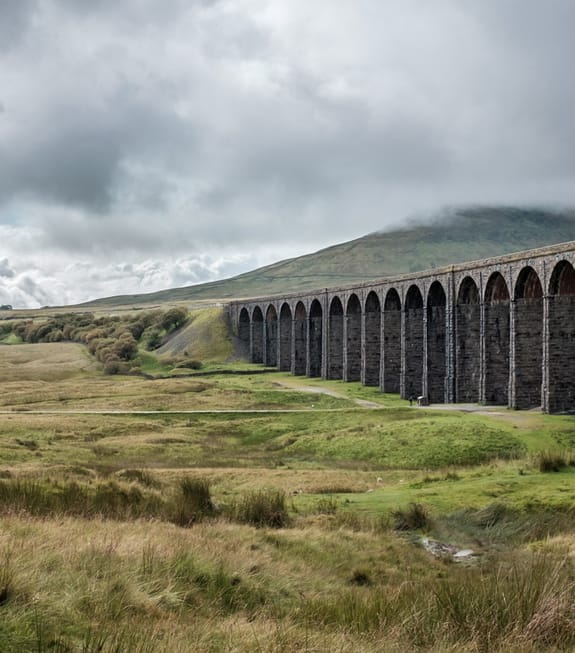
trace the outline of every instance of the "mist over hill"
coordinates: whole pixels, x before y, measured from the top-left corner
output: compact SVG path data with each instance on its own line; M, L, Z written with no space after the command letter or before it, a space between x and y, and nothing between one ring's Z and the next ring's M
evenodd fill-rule
M373 233L354 240L332 246L311 254L282 261L224 280L145 294L116 296L88 302L82 306L109 306L130 304L209 300L223 300L314 289L352 283L417 271L575 240L575 209L550 209L503 207L465 207L446 209L431 215L411 217L403 228Z

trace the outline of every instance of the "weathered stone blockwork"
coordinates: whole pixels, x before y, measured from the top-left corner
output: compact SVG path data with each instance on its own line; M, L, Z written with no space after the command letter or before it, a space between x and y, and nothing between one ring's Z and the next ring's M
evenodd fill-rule
M424 394L432 403L477 401L519 408L541 407L550 412L575 410L575 242L415 274L378 280L356 286L327 289L309 293L240 301L229 304L234 330L253 362L265 363L296 374L340 379L378 386L385 392L400 392L404 398Z

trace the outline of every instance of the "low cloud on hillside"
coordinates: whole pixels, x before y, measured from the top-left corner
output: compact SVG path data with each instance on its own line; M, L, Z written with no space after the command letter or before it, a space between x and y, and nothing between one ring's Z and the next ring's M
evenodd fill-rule
M472 203L575 204L574 95L570 66L574 58L575 4L568 0L490 0L475 3L452 0L424 3L411 0L336 2L332 0L125 0L90 2L63 0L7 0L0 11L0 253L0 302L23 306L77 302L104 295L149 291L214 279L400 223L407 215L447 205Z

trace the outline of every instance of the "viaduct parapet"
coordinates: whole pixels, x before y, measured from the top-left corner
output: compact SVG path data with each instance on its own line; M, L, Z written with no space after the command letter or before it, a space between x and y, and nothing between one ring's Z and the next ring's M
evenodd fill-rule
M476 402L526 409L539 407L548 412L575 411L575 241L568 243L401 276L379 279L357 285L322 289L311 292L254 298L231 302L230 309L233 330L248 350L252 362L265 364L296 375L355 381L407 398L422 396L432 403Z

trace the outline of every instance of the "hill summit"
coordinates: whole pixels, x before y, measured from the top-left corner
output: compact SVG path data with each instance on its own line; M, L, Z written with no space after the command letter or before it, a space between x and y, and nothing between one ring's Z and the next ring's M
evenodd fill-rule
M445 209L431 216L408 219L404 227L374 233L303 256L279 262L224 280L146 294L120 296L97 300L83 305L88 306L106 306L124 304L209 300L253 297L314 289L353 283L490 257L553 244L575 240L575 209L548 209L497 207L465 207Z

